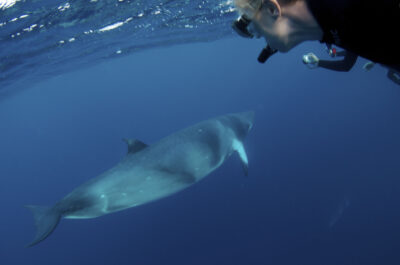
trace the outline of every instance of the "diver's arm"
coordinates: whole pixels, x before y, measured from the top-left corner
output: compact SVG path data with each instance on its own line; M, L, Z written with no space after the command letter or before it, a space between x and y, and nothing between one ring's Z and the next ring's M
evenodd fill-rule
M344 50L342 51L336 52L335 58L336 57L342 57L346 56L347 52Z
M318 67L320 67L331 70L337 71L348 72L354 65L356 61L358 56L356 54L349 52L345 52L345 54L343 60L319 60L318 63Z

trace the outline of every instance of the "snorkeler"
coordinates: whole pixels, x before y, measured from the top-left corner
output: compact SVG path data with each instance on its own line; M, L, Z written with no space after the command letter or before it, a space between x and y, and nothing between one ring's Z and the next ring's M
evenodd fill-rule
M260 54L259 61L263 62L278 51L285 53L304 41L314 40L331 45L333 44L347 51L343 64L339 69L349 69L350 64L359 56L384 65L396 72L400 73L400 40L394 32L393 27L398 24L400 16L399 0L382 0L378 1L368 0L283 0L234 0L241 17L233 23L233 28L242 36L250 38L258 35L264 37L268 43L267 47ZM319 67L327 62L319 61ZM311 55L310 60L314 60Z

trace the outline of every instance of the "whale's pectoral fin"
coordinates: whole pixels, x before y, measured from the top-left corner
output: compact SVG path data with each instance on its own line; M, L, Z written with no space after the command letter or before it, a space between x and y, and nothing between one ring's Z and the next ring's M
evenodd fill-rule
M243 168L245 176L249 175L248 174L248 160L247 155L244 148L243 143L237 140L234 140L233 144L233 148L238 154L242 163Z
M35 239L30 243L27 247L33 246L47 238L54 230L60 221L61 215L58 211L51 207L39 206L29 205L25 207L31 210L34 216L35 223L37 231Z
M123 141L125 141L127 143L128 147L128 154L132 154L140 151L147 147L148 145L144 143L139 140L135 139L128 139L124 138Z

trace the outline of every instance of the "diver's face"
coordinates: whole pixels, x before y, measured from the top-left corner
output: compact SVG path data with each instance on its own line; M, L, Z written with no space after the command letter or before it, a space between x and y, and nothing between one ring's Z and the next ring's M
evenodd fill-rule
M287 22L281 15L281 7L276 0L236 0L240 3L238 8L243 15L242 16L246 17L248 21L252 21L248 24L247 30L256 37L264 37L272 49L283 52L287 52L291 48L288 36L289 28ZM242 3L249 3L247 5Z
M285 34L286 30L285 31L285 26L281 21L280 17L277 17L271 14L272 13L264 8L260 8L262 9L253 17L252 22L254 28L261 36L265 38L271 48L275 49L281 52L287 52L290 48L288 44L287 37Z

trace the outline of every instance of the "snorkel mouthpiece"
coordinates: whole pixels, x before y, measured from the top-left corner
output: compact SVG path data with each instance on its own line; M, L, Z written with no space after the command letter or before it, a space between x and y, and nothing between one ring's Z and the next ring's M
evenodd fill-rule
M263 49L259 55L257 60L261 63L265 63L271 56L277 52L278 51L272 48L267 44L267 46Z

